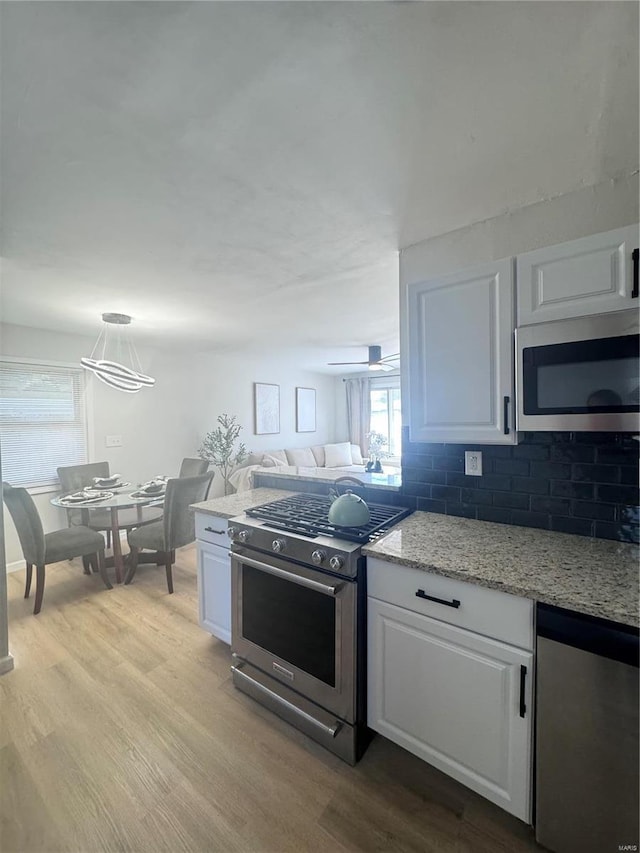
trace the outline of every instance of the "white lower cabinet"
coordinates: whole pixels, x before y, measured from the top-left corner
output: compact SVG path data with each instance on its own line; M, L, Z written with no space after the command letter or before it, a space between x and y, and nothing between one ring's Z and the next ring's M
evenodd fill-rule
M532 688L533 654L505 643L392 604L368 597L368 724L372 728L526 822L531 823Z
M199 622L202 627L227 644L231 644L231 567L226 522L216 518L213 526L209 515L209 523L201 522L196 516L197 546L197 573L199 616ZM207 541L200 536L213 541Z

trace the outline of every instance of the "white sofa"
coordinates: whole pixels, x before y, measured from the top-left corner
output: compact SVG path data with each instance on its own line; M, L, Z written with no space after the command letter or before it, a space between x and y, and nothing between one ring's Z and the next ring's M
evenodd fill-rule
M348 473L363 474L365 464L360 447L349 442L333 443L302 448L289 448L281 450L269 450L250 453L245 463L234 471L229 480L231 484L237 491L241 492L251 488L251 477L255 470L276 472L277 468L283 466L294 466L299 468L333 470L339 475Z

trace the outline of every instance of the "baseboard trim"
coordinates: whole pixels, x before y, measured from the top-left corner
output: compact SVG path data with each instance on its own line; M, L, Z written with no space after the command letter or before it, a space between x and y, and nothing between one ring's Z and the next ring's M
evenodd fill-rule
M6 570L7 574L10 573L21 570L26 568L26 564L24 560L19 560L6 564Z
M13 670L14 666L14 660L13 655L9 654L0 659L0 676L9 672Z

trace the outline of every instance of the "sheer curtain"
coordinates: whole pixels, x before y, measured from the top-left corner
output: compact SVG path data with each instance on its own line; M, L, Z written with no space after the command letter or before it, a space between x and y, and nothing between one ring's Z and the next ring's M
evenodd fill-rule
M371 383L369 377L345 380L347 403L347 414L350 442L359 445L364 456L368 456L368 442L367 435L370 431L371 403L370 398Z

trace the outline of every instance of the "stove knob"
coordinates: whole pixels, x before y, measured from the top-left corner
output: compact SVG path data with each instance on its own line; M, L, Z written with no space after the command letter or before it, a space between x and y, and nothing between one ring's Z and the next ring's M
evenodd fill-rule
M282 539L275 539L272 543L272 550L277 553L281 553L285 548L285 541Z
M245 544L248 540L250 535L248 530L240 530L237 536L239 542Z
M335 572L343 568L344 562L343 558L335 554L330 560L330 566Z
M319 565L323 563L326 558L326 554L323 550L317 549L312 552L311 559L314 564Z
M230 526L229 528L228 526L228 532L229 538L234 539L236 536L238 532L238 528L234 526Z

